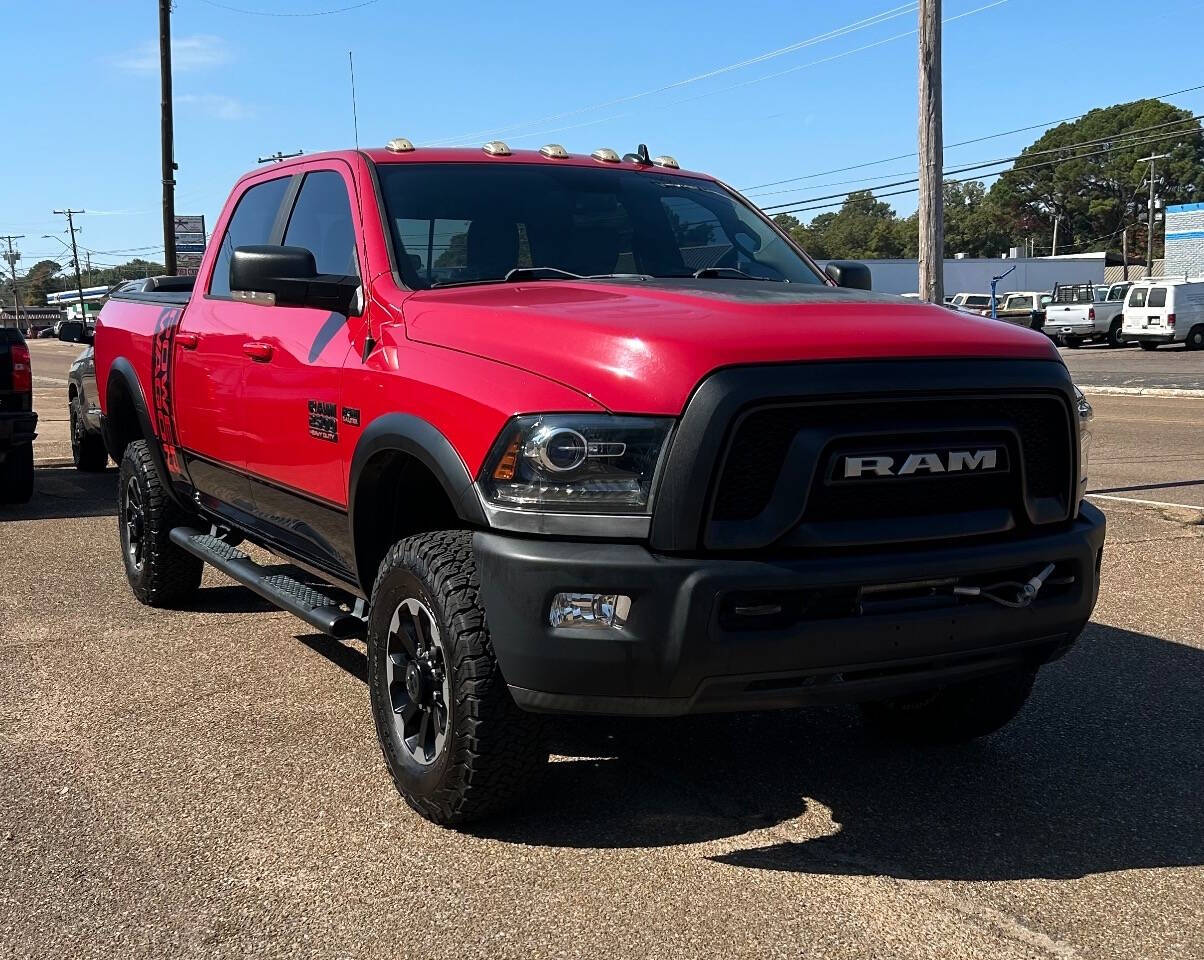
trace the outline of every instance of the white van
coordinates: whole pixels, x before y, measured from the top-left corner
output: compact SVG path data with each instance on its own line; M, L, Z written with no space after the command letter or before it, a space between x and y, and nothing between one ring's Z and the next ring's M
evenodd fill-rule
M1161 344L1183 342L1189 350L1204 349L1204 279L1171 280L1159 279L1147 279L1135 282L1125 302L1122 327L1124 336L1129 339L1136 339L1143 350L1154 350Z

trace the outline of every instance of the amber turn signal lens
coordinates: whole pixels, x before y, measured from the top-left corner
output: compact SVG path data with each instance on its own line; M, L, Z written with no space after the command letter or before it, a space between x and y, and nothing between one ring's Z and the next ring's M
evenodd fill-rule
M510 481L515 477L521 437L517 433L507 446L492 475L495 480Z

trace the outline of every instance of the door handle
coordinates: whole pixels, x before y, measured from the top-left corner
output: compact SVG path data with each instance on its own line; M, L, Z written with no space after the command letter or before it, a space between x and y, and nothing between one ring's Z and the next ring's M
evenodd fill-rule
M271 344L259 341L251 341L243 344L242 348L245 355L254 360L260 362L266 362L270 361L273 355L273 348Z
M197 347L199 340L199 336L196 332L177 331L175 338L175 342L183 349L193 350Z

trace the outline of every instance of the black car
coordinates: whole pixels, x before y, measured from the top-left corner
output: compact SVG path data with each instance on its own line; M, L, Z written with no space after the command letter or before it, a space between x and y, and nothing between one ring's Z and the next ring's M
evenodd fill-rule
M14 328L0 328L0 503L25 503L31 498L33 489L33 441L36 435L37 414L32 410L32 375L29 349L21 332Z

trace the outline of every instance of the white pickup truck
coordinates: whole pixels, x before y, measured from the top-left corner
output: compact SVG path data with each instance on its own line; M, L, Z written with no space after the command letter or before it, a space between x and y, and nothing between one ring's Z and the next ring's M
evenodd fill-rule
M1128 342L1122 330L1122 318L1125 296L1132 284L1127 281L1106 286L1090 284L1060 285L1055 288L1052 301L1046 308L1045 333L1067 348L1076 348L1083 342L1100 341L1117 348Z

